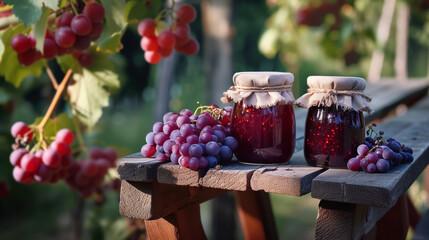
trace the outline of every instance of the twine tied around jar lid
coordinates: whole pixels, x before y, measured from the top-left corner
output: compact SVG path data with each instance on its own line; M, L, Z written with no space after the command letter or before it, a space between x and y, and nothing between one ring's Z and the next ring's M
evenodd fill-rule
M372 99L362 91L366 88L365 79L355 77L335 76L311 76L306 80L309 87L308 92L296 100L295 104L301 107L307 108L314 106L330 107L332 105L339 106L346 110L363 111L372 112L368 104Z
M265 108L280 104L293 104L295 100L291 91L293 80L293 76L291 73L275 72L239 72L234 74L233 81L235 85L230 87L227 91L223 93L221 100L223 103L227 103L231 101L238 103L242 101L243 107L250 106L257 108Z

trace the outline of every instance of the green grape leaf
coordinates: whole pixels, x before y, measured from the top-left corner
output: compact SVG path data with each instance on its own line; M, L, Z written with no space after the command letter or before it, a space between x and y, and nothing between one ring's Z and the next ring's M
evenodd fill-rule
M42 6L50 8L53 10L57 10L58 6L59 0L3 0L4 4L13 5L13 14L19 18L19 20L23 22L26 27L33 24L41 18L42 14Z
M58 57L56 57L57 61L60 66L62 71L65 72L66 72L70 69L72 69L75 73L80 71L80 66L76 58L74 57L70 54L65 54L65 55Z
M34 37L36 41L36 50L40 51L43 55L44 43L44 41L46 32L50 8L44 7L42 9L42 15L39 21L37 21L34 25Z
M125 0L101 0L102 3L105 9L105 24L103 32L98 41L98 50L108 53L115 53L119 52L122 48L121 39L127 27L127 23L124 18Z
M77 116L81 122L90 128L93 127L102 115L102 108L109 106L109 101L110 91L119 88L119 76L110 69L114 69L113 65L107 58L107 54L100 52L94 53L94 64L89 68L83 68L81 73L75 73L74 75L75 83L69 87L73 114Z
M61 129L65 128L69 129L73 131L74 130L74 126L73 119L66 113L62 113L50 119L49 119L43 130L43 136L48 140L47 144L49 144L53 141L55 137L57 132ZM33 125L37 125L42 121L43 117L38 117L33 124ZM36 130L36 139L39 139L39 134Z
M36 62L31 65L26 67L20 64L18 61L17 53L10 47L5 47L0 59L0 75L4 76L6 81L12 83L15 87L19 87L24 78L30 75L37 77L39 77L42 73L45 61L43 59ZM22 23L15 26L9 28L1 33L0 37L3 45L6 46L10 46L11 38L15 35L20 33L24 34L28 34L32 28L24 28L24 25Z
M160 0L130 0L132 1L128 1L125 7L124 16L125 14L125 19L127 22L131 22L137 20L141 20L145 18L155 18L161 9L162 3Z

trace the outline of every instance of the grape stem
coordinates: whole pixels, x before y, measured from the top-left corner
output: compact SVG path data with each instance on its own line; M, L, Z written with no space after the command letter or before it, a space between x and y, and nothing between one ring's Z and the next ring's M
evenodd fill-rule
M46 71L50 79L55 90L58 90L58 84L55 77L54 76L51 69L45 61L45 65Z
M65 89L66 86L72 74L72 70L70 68L67 72L60 85L59 85L55 95L48 109L41 122L37 125L37 129L41 132L43 131L43 129L47 123L51 116L55 108L59 101L60 97Z

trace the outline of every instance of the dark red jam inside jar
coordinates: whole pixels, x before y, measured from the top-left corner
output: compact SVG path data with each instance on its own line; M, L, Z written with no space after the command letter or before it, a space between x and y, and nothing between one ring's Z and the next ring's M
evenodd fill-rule
M312 166L316 166L334 168L346 168L348 159L357 156L357 146L364 141L365 135L364 120L362 112L351 110L344 110L340 107L333 106L329 107L313 107L309 107L306 123L305 134L304 153L307 163Z
M249 106L243 107L241 102L234 104L231 122L231 131L233 136L237 139L239 147L234 153L238 160L243 163L258 164L270 164L287 163L293 154L295 147L295 140L296 132L294 111L292 104L280 105L276 105L265 108L256 108Z

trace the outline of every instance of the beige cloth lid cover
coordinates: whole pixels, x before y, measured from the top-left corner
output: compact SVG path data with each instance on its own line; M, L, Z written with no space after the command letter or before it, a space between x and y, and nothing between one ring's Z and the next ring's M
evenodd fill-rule
M223 93L221 100L224 104L233 101L236 103L243 101L243 107L252 106L256 108L265 108L280 104L294 104L295 99L291 90L294 78L293 74L284 72L238 72L234 74L233 79L234 86L231 86L230 89Z
M371 100L371 98L363 93L366 86L366 82L364 79L356 77L334 76L311 76L307 78L307 84L309 87L308 92L295 101L296 105L306 108L313 106L318 106L329 107L333 104L347 110L372 112L368 104Z

